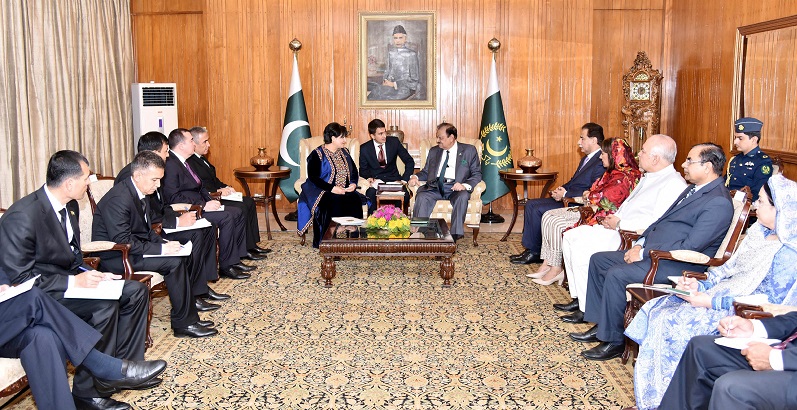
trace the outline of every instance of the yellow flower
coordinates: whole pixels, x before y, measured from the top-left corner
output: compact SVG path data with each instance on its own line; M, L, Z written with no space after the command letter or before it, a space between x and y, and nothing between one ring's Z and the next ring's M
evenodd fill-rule
M380 217L377 221L377 226L381 228L383 228L386 226L387 222L384 217Z

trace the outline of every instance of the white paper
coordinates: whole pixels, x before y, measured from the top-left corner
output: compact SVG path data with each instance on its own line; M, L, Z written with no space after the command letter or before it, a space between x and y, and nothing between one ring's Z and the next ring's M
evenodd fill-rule
M170 229L164 228L163 231L168 234L171 233L184 231L196 229L200 229L213 226L206 218L201 218L196 220L194 224L190 226L186 226L178 227Z
M0 303L13 298L32 289L33 286L36 279L40 277L40 275L36 275L36 276L16 286L11 287L5 291L0 294Z
M182 245L180 249L177 253L168 254L150 255L143 255L144 258L165 257L190 256L193 246L191 241L186 242L188 243Z
M203 209L203 212L216 212L223 211L225 210L225 206L223 205L222 205L217 209L215 210Z
M361 226L365 221L362 219L360 219L352 217L333 217L332 220L338 224L340 225L349 226Z
M404 191L381 191L380 193L379 191L379 196L393 196L402 197L405 195Z
M121 297L124 284L124 280L111 280L101 281L96 288L88 288L78 287L75 283L75 276L70 274L68 281L68 287L64 294L64 299L92 299L117 300Z
M756 337L748 338L735 338L721 337L714 340L716 344L727 347L741 350L747 348L750 342L760 342L765 344L770 345L776 344L781 342L781 340L776 339L754 338Z
M229 195L223 196L221 196L221 199L224 200L234 201L241 202L243 201L243 196L241 192L233 192L235 193Z
M674 284L677 285L683 276L667 276L668 280Z
M750 305L755 305L760 306L760 305L769 303L768 297L764 294L753 294L755 295L738 296L734 298L734 301Z

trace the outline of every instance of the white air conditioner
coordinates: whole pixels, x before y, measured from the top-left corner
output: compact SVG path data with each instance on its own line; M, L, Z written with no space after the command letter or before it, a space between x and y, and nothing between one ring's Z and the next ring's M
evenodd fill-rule
M132 90L133 129L134 133L133 144L133 152L135 152L139 138L144 134L151 131L158 131L167 136L173 129L178 128L178 121L176 87L176 83L132 83Z

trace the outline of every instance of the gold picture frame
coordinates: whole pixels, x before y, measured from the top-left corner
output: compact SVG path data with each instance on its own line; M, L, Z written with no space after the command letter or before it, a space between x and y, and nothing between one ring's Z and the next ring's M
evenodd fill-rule
M359 108L404 109L436 109L436 13L432 11L417 11L413 12L359 12Z

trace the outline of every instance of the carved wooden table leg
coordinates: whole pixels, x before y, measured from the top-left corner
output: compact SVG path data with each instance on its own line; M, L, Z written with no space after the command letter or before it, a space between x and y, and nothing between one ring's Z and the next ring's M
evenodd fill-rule
M332 280L336 274L336 269L335 258L331 256L324 256L324 260L321 267L321 275L325 280L324 286L328 288L332 288Z
M444 280L443 287L451 287L451 280L454 275L454 265L451 256L443 256L440 265L440 277Z

